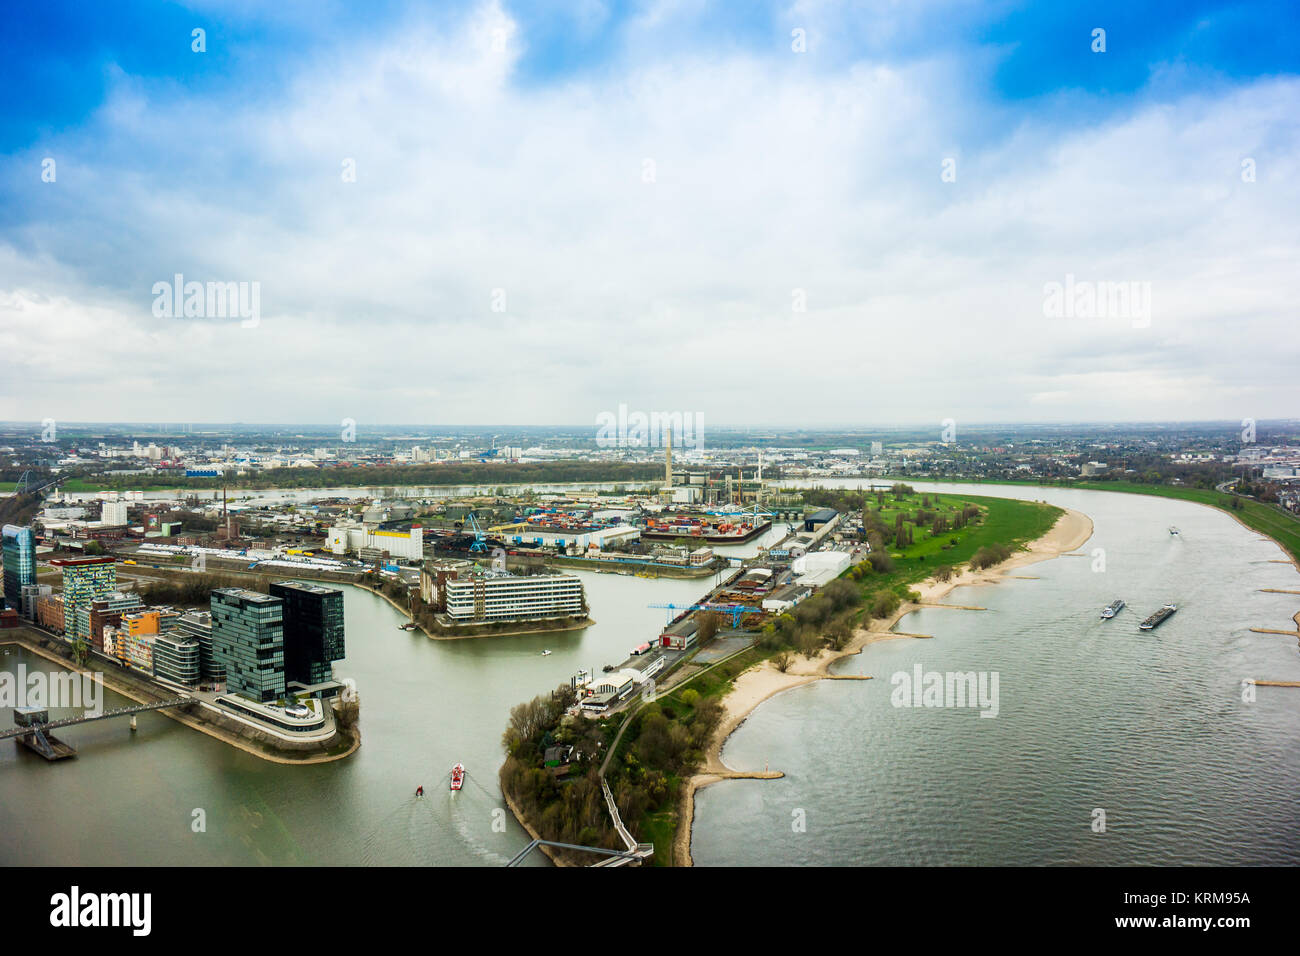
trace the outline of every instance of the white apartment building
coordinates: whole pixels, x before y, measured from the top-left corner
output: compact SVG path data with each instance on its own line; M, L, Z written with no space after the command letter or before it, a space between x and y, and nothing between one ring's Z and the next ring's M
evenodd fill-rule
M580 617L584 615L585 601L584 587L579 576L568 574L518 576L505 572L490 572L464 577L448 577L441 585L440 604L444 605L447 616L460 623L519 621L571 616Z
M128 525L128 505L126 501L104 501L102 506L101 519L101 524L106 527L120 527Z

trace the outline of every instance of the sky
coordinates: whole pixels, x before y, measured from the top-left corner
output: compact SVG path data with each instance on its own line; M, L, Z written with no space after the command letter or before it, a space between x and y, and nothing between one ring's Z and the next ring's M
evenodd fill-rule
M1300 417L1300 4L1280 2L1031 3L876 0L724 4L687 0L447 3L214 0L101 5L52 1L6 9L0 47L0 420L581 424L618 409L691 412L716 425L843 426L953 422L1233 420ZM247 308L171 314L175 276L201 285L191 304L208 311L207 284L240 283Z

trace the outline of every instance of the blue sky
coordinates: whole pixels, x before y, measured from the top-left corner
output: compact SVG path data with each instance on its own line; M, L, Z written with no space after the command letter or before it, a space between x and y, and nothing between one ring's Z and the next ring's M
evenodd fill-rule
M18 418L156 418L160 402L187 420L529 421L571 424L618 405L693 408L722 423L854 422L1276 416L1295 414L1294 344L1273 345L1293 322L1300 5L1290 2L1039 3L977 2L719 4L681 0L553 3L125 2L17 4L0 32L0 254L0 345L20 355L0 394ZM760 406L716 377L707 356L729 355L739 343L806 339L837 341L829 393ZM264 318L256 325L159 321L150 288L179 272L200 281L259 281ZM1047 323L1043 287L1069 275L1096 282L1146 282L1153 288L1151 322ZM900 323L921 324L977 361L940 360L932 380L881 365ZM278 409L234 393L217 409L203 394L235 363L252 371ZM328 409L275 365L286 349L297 349L334 384ZM419 364L377 393L356 371L357 358L401 364L416 353L463 358ZM143 386L122 395L111 368L82 354L87 336L103 356L131 359ZM681 348L693 357L628 371L607 359ZM756 376L788 373L781 350L758 349ZM861 407L863 367L890 403ZM992 386L971 371L994 361L1007 370ZM191 51L193 29L205 30L206 52ZM1105 29L1105 53L1093 52L1093 29ZM43 161L56 163L57 180L41 181ZM183 381L173 373L180 354L191 364Z

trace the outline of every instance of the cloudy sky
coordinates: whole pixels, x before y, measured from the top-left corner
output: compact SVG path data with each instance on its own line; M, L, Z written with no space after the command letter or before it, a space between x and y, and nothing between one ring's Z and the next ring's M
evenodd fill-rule
M6 10L0 60L0 419L56 420L580 424L614 408L697 411L713 424L868 425L889 423L1274 418L1300 414L1300 6L1279 2L1043 3L918 1L721 4L686 0L435 3L215 0L123 3L110 5L51 2ZM155 283L258 283L258 316L161 316ZM1072 299L1064 314L1050 306L1054 282Z

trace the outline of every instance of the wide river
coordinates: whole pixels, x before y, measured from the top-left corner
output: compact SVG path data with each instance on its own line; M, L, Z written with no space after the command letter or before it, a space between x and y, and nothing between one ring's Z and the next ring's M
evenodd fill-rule
M1260 592L1262 588L1300 589L1300 577L1278 546L1214 509L1171 500L1125 494L1008 486L938 485L936 490L1039 499L1084 512L1094 519L1094 535L1078 557L1065 556L1011 573L1039 578L955 589L945 603L982 606L988 611L927 608L903 618L897 630L934 635L931 640L901 639L878 643L839 664L838 672L873 675L870 682L823 681L790 690L762 704L724 746L723 760L734 769L781 769L787 776L776 781L724 781L698 793L692 852L696 865L982 864L987 865L1296 864L1300 858L1300 688L1258 687L1254 702L1243 701L1243 679L1300 681L1300 657L1294 637L1252 633L1250 627L1290 629L1300 596ZM922 671L999 674L999 714L983 719L975 708L895 708L893 674ZM1156 631L1138 631L1139 621L1167 601L1179 604L1179 612ZM1118 596L1129 604L1113 621L1101 621L1098 610Z
M1258 592L1265 587L1300 589L1300 578L1277 547L1220 513L1190 504L1118 494L1007 486L938 486L978 494L1045 499L1084 511L1096 521L1096 536L1083 549L1105 548L1105 571L1093 571L1094 557L1063 557L1016 572L1039 578L955 591L950 602L985 605L989 612L930 609L906 618L901 629L935 634L934 641L887 641L848 661L843 670L875 674L872 682L821 682L764 703L729 741L724 758L738 769L769 765L788 774L779 782L724 782L699 793L693 847L697 864L914 863L1293 863L1300 860L1300 816L1293 797L1300 782L1300 689L1260 688L1255 703L1241 702L1241 679L1300 680L1295 640L1248 632L1251 626L1286 628L1298 598ZM51 765L13 743L0 743L0 863L87 865L199 864L502 865L529 840L502 807L495 777L503 757L499 740L510 706L567 680L581 667L598 669L656 633L667 614L650 603L690 603L712 583L583 573L595 626L562 634L438 642L397 629L402 619L384 600L354 588L346 592L347 658L336 665L336 675L355 679L361 700L362 747L348 760L305 768L267 763L157 715L143 715L134 734L121 719L61 731L80 755ZM894 709L888 677L919 662L927 671L999 671L1000 709L996 719L980 719L974 710ZM1171 599L1183 609L1156 633L1137 632L1138 618ZM48 668L44 660L9 647L0 670ZM450 793L446 773L459 760L470 770L466 790ZM1103 626L1097 610L1118 595L1131 607ZM1106 811L1106 833L1090 830L1096 808ZM729 552L752 554L760 540Z

